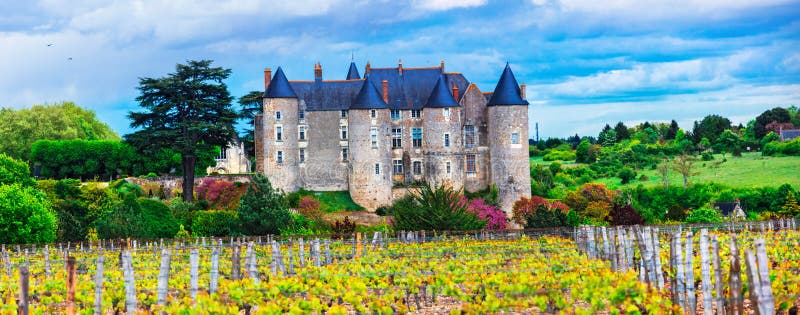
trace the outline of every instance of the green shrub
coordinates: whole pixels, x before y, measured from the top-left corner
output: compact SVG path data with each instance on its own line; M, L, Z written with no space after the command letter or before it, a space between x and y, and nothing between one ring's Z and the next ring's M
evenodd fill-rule
M134 194L127 194L122 201L118 203L103 213L96 223L97 232L100 237L105 239L122 238L171 238L176 234L179 228L180 224L177 219L173 216L168 206L157 200L142 198L137 199Z
M714 160L714 157L712 153L707 151L706 151L701 154L701 160L704 161L709 161Z
M195 237L202 236L211 236L218 237L235 235L239 234L239 229L238 225L239 219L236 212L232 211L225 211L209 210L207 211L198 211L195 216L191 228L191 232Z
M281 229L293 224L293 220L291 214L288 209L286 196L279 190L275 190L271 185L268 178L262 174L258 174L252 178L251 184L242 198L237 212L242 224L242 231L248 235L256 235L279 234Z
M543 156L543 160L546 161L569 161L574 160L576 159L576 155L574 151L559 151L553 150Z
M3 184L8 185L16 183L26 187L35 185L33 178L31 178L28 166L25 162L14 159L8 156L4 153L0 153L0 185Z
M410 198L403 198L394 204L391 212L394 216L393 224L396 230L477 230L485 228L486 222L480 220L477 214L468 210L467 203L461 191L442 185L433 187L427 186L422 187L417 194L413 194Z
M56 238L57 224L56 216L46 199L45 194L30 186L26 186L20 183L10 184L0 184L0 243L10 244L49 243L54 242Z
M704 207L692 211L686 216L685 223L715 223L722 222L722 218L720 214L716 210Z
M800 138L796 138L789 141L782 142L778 141L773 141L765 144L762 150L762 154L766 156L795 156L800 155Z
M173 216L169 207L160 201L151 199L141 198L138 201L144 220L142 223L144 226L145 234L141 237L146 238L171 238L178 232L180 224L177 219Z
M631 180L635 179L637 174L636 173L633 169L627 167L623 167L625 168L620 169L617 175L621 180L621 184L626 184L630 182Z

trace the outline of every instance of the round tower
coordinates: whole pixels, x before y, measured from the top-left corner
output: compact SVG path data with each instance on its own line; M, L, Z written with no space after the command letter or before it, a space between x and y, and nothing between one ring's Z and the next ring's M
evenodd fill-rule
M461 154L463 146L462 141L462 117L461 108L448 88L444 75L441 75L423 109L423 149L425 157L425 176L427 183L436 185L444 184L458 190L463 186L465 170L465 163L463 154Z
M262 123L263 158L264 172L268 177L273 187L282 189L286 192L295 192L297 188L299 154L298 147L298 111L299 101L295 92L292 88L280 66L269 84L265 93Z
M531 193L530 176L530 167L528 153L528 103L522 96L523 94L510 68L507 64L494 91L487 105L487 116L488 138L491 168L490 169L492 183L498 188L498 197L501 207L510 217L513 203L521 197L530 197Z
M348 141L351 157L349 180L349 191L353 201L373 212L377 207L391 204L392 198L392 177L390 127L390 112L386 103L366 75L363 85L348 111L350 137Z

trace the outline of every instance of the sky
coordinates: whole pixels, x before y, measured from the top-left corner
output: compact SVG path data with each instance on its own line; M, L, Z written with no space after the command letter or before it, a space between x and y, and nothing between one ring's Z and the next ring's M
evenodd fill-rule
M135 100L139 78L165 76L186 60L212 59L215 65L233 69L227 85L235 98L254 90L263 90L263 69L282 67L290 80L312 80L314 63L321 62L325 79L344 79L352 57L362 74L367 60L374 67L394 67L401 58L405 67L436 66L444 59L447 71L461 72L483 91L492 91L507 61L520 83L527 83L531 137L535 136L534 124L538 122L540 138L563 137L576 134L596 136L605 123L625 122L629 126L646 121L677 121L684 129L691 129L692 122L710 114L721 114L736 123L745 123L767 109L800 104L800 0L541 0L515 1L463 0L319 0L297 1L237 0L35 0L0 2L0 107L20 108L69 100L96 112L97 116L121 135L131 132L126 114L139 108Z

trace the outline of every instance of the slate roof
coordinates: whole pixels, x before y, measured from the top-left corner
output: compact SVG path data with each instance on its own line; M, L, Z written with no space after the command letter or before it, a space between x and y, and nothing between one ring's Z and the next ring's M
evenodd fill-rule
M357 68L354 62L351 62L350 64L346 78L346 80L352 80L361 79Z
M381 94L375 86L371 82L369 79L370 75L367 75L366 78L361 85L361 89L353 102L350 106L350 109L380 109L387 108L387 105L384 101Z
M448 87L445 79L444 75L440 75L439 79L436 84L425 106L427 108L435 108L454 107L458 107L459 105L455 100Z
M795 139L800 137L800 129L795 129L793 130L781 130L781 134L780 134L782 141L787 141Z
M520 88L508 64L506 66L494 91L491 98L486 106L511 105L529 105L528 102L520 97Z
M733 213L736 208L739 204L738 202L718 202L713 204L713 207L720 210L721 214L724 216L728 216L732 213Z
M415 110L421 109L427 104L433 90L440 77L444 78L446 90L450 90L455 85L461 91L466 91L470 83L461 73L443 72L441 66L423 68L403 68L401 75L398 68L371 68L368 75L363 79L333 80L287 81L288 89L278 81L278 74L285 78L282 70L279 67L265 97L288 97L283 95L288 95L292 94L304 101L308 111L323 110L345 110L350 109L363 84L363 80L368 80L376 87L378 94L382 98L382 80L388 80L388 107L392 109ZM347 77L352 78L358 74L355 66L352 62ZM465 93L461 92L459 96L459 102ZM270 92L276 90L282 93Z
M265 97L270 98L296 98L297 95L288 81L281 67L278 67L265 93Z

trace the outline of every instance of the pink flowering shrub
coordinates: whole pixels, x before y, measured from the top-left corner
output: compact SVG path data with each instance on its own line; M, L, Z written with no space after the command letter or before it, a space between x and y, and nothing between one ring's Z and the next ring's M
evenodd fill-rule
M477 213L480 220L486 221L486 230L501 231L507 229L507 218L505 212L500 209L499 207L491 205L485 203L483 199L477 198L468 202L468 209L473 212Z
M236 210L238 206L241 197L247 188L243 185L238 185L232 182L226 180L210 178L204 178L200 184L196 189L196 192L198 199L207 201L210 209L231 210Z

